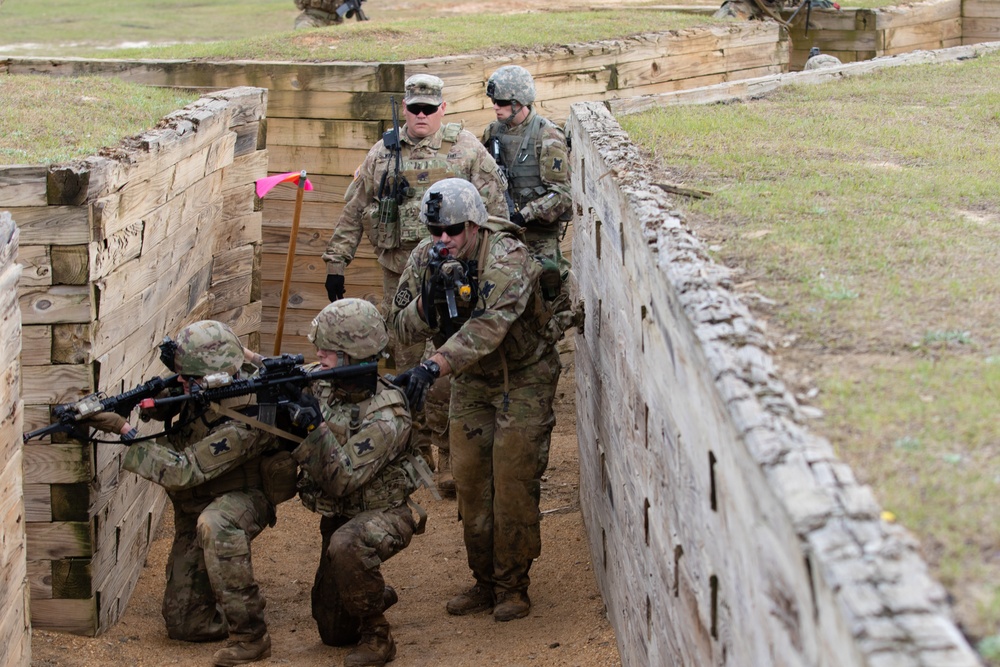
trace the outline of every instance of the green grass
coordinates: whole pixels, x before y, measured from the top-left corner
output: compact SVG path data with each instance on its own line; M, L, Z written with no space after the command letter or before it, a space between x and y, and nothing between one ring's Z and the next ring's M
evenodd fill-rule
M147 87L107 78L65 78L0 75L0 164L42 164L59 163L95 154L101 148L117 145L122 139L151 128L165 115L186 105L199 97L169 89Z
M783 365L809 358L808 373L821 390L817 402L826 414L818 426L865 483L872 485L883 504L920 537L926 557L956 598L958 618L975 639L993 635L1000 626L1000 528L992 511L1000 488L1000 423L996 408L1000 390L1000 332L995 328L1000 299L997 251L1000 245L1000 53L972 61L945 65L903 67L820 86L788 88L763 99L743 104L669 108L619 119L632 138L652 154L668 180L715 192L709 199L682 203L692 227L710 243L720 261L741 269L740 281L776 304L758 307L778 336L792 336L796 342Z
M365 4L372 20L365 22L350 21L341 26L293 32L291 27L297 12L292 0L260 0L238 3L227 0L177 0L165 3L152 0L98 0L88 3L77 0L41 3L27 0L9 0L0 11L0 29L6 53L14 55L50 55L111 58L200 58L277 60L333 60L390 62L408 59L481 52L495 53L624 37L642 33L679 29L721 22L706 16L649 10L553 12L511 14L501 17L491 14L447 14L415 16L415 12L380 11ZM125 42L149 42L154 44L125 48L115 47Z

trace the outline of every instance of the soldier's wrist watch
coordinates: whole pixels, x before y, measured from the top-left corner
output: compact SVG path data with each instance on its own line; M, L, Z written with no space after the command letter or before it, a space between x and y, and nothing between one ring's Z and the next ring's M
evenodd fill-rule
M439 364L433 361L428 359L421 363L421 367L422 366L433 375L434 378L440 378L440 368Z

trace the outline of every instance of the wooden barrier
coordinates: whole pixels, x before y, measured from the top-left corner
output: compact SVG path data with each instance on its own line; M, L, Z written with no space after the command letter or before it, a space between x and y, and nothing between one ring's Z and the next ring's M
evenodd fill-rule
M962 44L969 44L994 41L1000 41L1000 3L995 0L962 0Z
M9 667L28 667L31 661L29 610L25 546L25 515L22 468L22 444L21 440L23 405L20 396L21 370L21 318L17 300L17 284L22 269L16 262L20 234L9 213L0 211L0 378L0 514L0 664Z
M316 189L305 194L296 246L295 264L282 341L282 351L313 355L313 348L304 337L314 316L328 301L324 286L326 268L320 257L343 208L343 193L367 152L389 126L391 96L401 103L405 79L415 73L431 73L445 80L446 122L461 121L478 136L494 117L484 87L491 72L505 64L524 65L535 76L540 112L562 124L572 103L587 100L606 100L675 90L786 71L788 58L787 34L775 24L755 22L651 34L608 42L573 45L507 57L455 56L384 64L349 63L157 62L97 61L14 58L0 62L0 72L77 76L87 74L111 75L149 85L218 88L242 84L269 88L267 132L270 173L306 170ZM272 351L296 189L277 187L263 201L261 273L262 316L261 349ZM346 274L347 295L379 301L381 292L381 272L366 238ZM567 254L572 243L566 238Z
M50 167L0 167L0 206L12 213L21 228L19 259L25 267L17 290L24 327L23 366L24 431L50 423L50 405L72 401L95 390L115 394L163 372L156 344L189 322L209 318L225 321L251 346L259 346L261 213L255 209L254 181L266 174L267 156L259 130L266 108L266 90L244 87L211 94L162 120L158 128L120 146L116 153ZM120 470L121 445L82 443L55 436L55 443L33 441L24 447L24 483L28 568L33 626L92 635L109 627L121 614L143 565L147 546L166 499L161 489Z

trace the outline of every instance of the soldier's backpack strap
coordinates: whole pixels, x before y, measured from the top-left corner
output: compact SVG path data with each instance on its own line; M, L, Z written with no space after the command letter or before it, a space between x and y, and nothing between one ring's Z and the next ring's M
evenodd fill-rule
M442 152L450 152L450 148L457 141L460 134L464 127L464 123L460 122L444 124L442 136Z

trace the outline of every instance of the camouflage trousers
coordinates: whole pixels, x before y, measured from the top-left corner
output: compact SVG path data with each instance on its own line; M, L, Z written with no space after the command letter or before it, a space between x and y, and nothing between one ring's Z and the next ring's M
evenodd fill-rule
M408 546L417 526L408 506L404 505L396 508L363 512L352 518L323 516L320 525L323 545L321 557L312 590L312 612L324 645L339 646L356 644L360 637L361 618L380 615L385 609L384 594L385 582L380 570L380 564Z
M446 452L448 448L448 405L450 393L450 378L446 377L432 385L427 397L423 411L413 414L412 435L413 446L419 451L432 468L431 445L435 445ZM395 361L397 374L415 366L433 354L434 348L430 341L409 346L400 346L390 328L390 345ZM383 299L380 310L387 319L391 308L391 300L398 290L400 275L383 266Z
M250 543L274 519L274 508L260 490L228 492L216 498L199 511L179 502L174 502L174 538L166 569L166 582L162 612L170 638L188 641L213 641L229 637L237 641L255 641L267 631L264 615L265 600L254 578L251 557Z
M450 407L452 426L450 439L452 468L457 489L459 513L462 519L468 562L476 580L498 592L526 590L529 583L528 570L541 551L539 502L541 477L547 466L551 433L555 422L553 402L560 370L559 355L552 349L538 363L509 372L509 406L506 412L503 408L504 375L460 375L453 380Z

